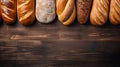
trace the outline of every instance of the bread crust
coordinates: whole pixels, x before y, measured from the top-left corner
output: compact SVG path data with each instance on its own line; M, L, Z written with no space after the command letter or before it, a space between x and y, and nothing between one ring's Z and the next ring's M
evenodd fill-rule
M92 4L92 0L76 0L77 12L77 19L80 24L85 24L88 20L90 13Z
M76 9L75 4L75 0L56 0L56 11L59 21L63 23L65 25L69 25L74 22L76 15Z
M113 24L115 25L120 24L120 0L111 0L110 4L110 8L109 19L112 25Z
M0 0L1 11L1 15L4 23L5 22L7 24L13 24L11 23L15 22L16 18L16 7L17 3L16 5L17 1L18 0Z
M109 8L109 0L94 0L93 3L91 12L90 16L90 20L92 24L97 26L101 26L105 24L108 18Z
M17 14L19 22L23 25L28 25L32 24L35 18L35 16L34 11L35 13L34 6L34 0L17 0Z
M1 6L0 9L0 24L2 22L1 13Z
M55 17L56 17L55 6L55 0L36 0L36 16L37 20L41 23L52 23L50 22L54 21Z

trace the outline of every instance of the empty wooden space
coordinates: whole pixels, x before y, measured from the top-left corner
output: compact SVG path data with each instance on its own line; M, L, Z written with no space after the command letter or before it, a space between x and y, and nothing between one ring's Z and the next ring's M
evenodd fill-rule
M13 25L8 26L10 25L1 24L0 29L0 67L82 67L120 67L120 27L119 25L117 26L110 25L109 23L104 26L100 27L98 27L92 26L88 21L88 24L84 25L80 25L76 20L75 23L70 26L65 26L63 25L56 19L53 23L49 24L43 24L36 22L38 21L34 21L35 23L30 26L25 26L18 24L20 23L16 23Z

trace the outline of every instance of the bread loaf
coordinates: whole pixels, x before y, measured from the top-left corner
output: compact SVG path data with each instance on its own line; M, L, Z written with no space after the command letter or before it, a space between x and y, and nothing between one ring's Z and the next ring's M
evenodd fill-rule
M90 13L91 6L92 4L92 0L76 0L77 12L77 18L79 23L81 24L85 24L88 20Z
M1 7L0 10L0 24L2 22L1 15Z
M17 0L17 14L19 22L23 25L31 25L29 24L33 23L33 22L35 18L35 16L34 11L35 13L34 8L34 0Z
M3 20L6 24L13 24L11 23L15 22L16 18L16 7L17 3L16 5L17 1L18 0L0 0L1 11L1 15Z
M36 17L39 22L44 23L48 23L52 22L55 18L56 17L55 8L55 0L36 0Z
M118 25L116 24L120 24L120 0L111 0L110 7L110 12L109 17L111 24Z
M93 25L95 25L100 26L105 24L108 18L109 8L109 0L94 0L93 3L92 10L90 16L90 20Z
M69 24L73 23L74 19L75 20L76 15L76 11L75 2L74 4L75 0L56 0L56 11L59 21L63 23L65 25L71 25Z

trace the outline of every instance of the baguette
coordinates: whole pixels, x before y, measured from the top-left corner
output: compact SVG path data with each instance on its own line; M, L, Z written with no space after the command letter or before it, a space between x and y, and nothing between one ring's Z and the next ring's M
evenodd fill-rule
M34 11L35 13L34 8L34 0L17 0L17 14L19 22L23 25L28 25L32 24L35 18L35 16Z
M7 24L13 24L11 23L15 22L16 18L16 7L17 3L16 5L17 1L18 0L0 0L1 11L1 15L4 23L5 22Z
M120 0L111 0L110 6L110 10L109 19L112 25L113 24L115 25L120 24Z
M76 15L76 11L75 2L74 4L75 0L56 0L56 11L59 21L63 23L63 25L69 25L74 22Z
M109 0L94 0L93 3L92 10L90 16L90 20L93 25L101 26L105 24L108 18L109 8Z
M92 0L76 0L77 12L77 18L79 23L81 24L85 24L87 22L89 17L92 4Z

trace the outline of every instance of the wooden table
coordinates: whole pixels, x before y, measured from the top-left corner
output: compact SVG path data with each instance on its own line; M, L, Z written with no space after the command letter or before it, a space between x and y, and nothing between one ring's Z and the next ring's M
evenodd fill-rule
M70 26L64 26L56 19L53 23L49 24L43 24L39 23L35 20L36 23L35 23L30 26L23 26L18 23L16 23L10 26L3 24L1 24L0 29L0 67L120 67L120 25L116 26L110 25L108 22L105 26L99 27L92 26L89 22L85 25L80 25L76 20L75 23Z

